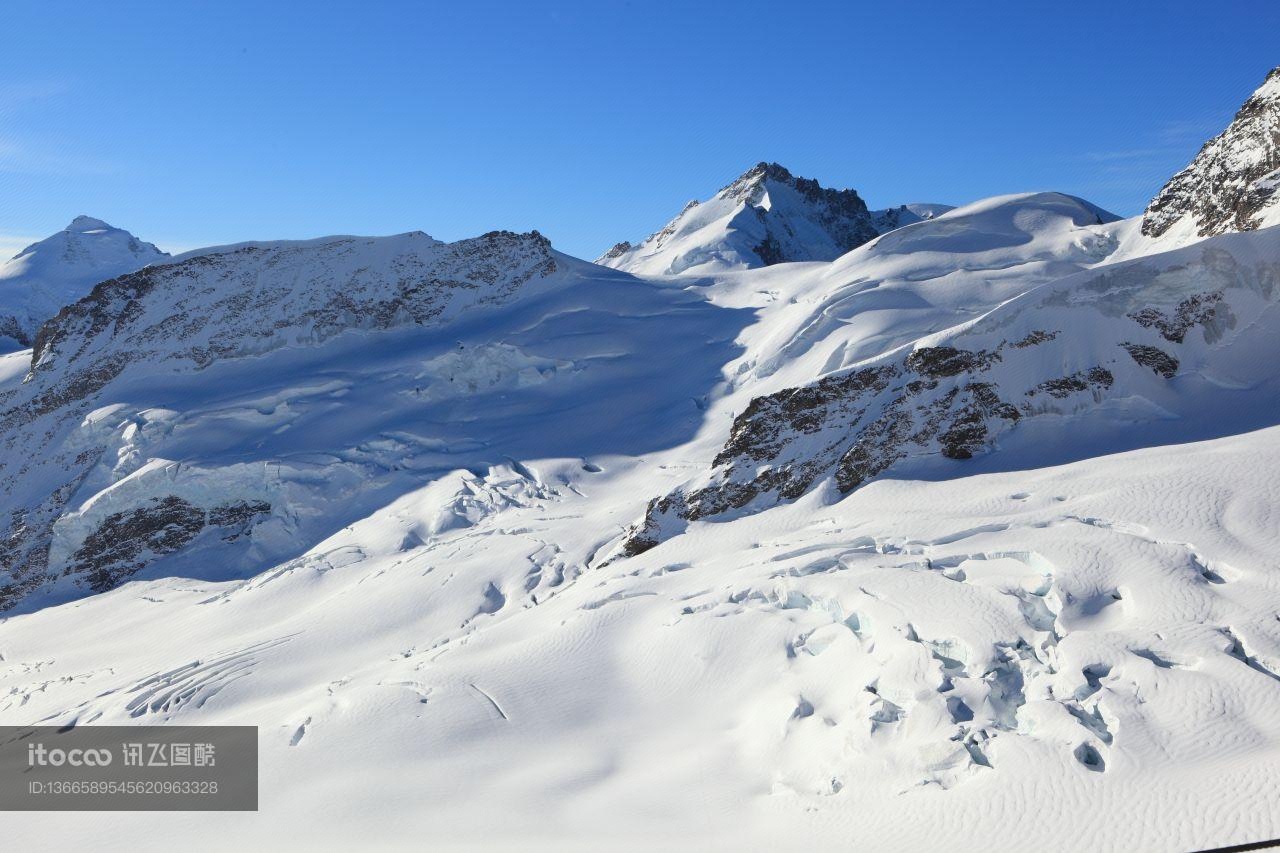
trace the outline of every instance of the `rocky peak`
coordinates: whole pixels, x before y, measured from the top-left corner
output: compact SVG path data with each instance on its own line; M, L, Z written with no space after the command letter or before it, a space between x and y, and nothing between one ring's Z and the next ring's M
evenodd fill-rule
M1200 237L1235 231L1247 231L1280 222L1280 196L1275 195L1280 185L1280 66L1270 72L1263 84L1242 106L1226 130L1205 144L1190 165L1171 179L1151 203L1144 214L1141 232L1154 238L1164 235L1178 223L1188 219L1187 227Z
M759 162L720 192L727 197L742 199L752 204L759 203L763 193L767 192L767 184L771 182L791 188L811 204L823 206L852 217L858 217L868 214L867 206L856 191L851 189L835 189L823 187L817 180L795 176L788 169L777 163Z
M661 274L763 267L783 262L833 260L879 235L866 204L855 190L824 188L817 180L799 177L780 164L762 161L740 175L704 203L690 202L673 220L638 245L618 244L599 258L599 263L628 271Z
M631 243L626 241L617 243L603 254L596 262L600 262L618 257L630 251L633 247Z

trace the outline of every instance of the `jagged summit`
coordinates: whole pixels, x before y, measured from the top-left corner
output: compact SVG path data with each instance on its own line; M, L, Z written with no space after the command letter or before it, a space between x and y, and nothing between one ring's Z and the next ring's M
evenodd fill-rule
M783 166L775 162L762 162L751 168L722 190L727 197L749 200L754 203L762 200L762 194L767 192L767 183L773 182L790 187L795 190L808 201L815 204L824 204L845 212L852 217L867 212L867 207L857 192L851 189L834 189L823 187L816 180L795 176Z
M28 246L10 260L0 265L0 352L30 346L37 329L62 307L86 295L94 284L166 259L168 254L128 232L95 217L80 214L61 231Z
M597 259L596 263L639 274L711 273L729 270L755 268L796 261L831 261L888 231L938 216L953 208L939 204L912 204L881 210L870 210L856 190L824 187L815 179L799 177L779 163L761 161L734 179L706 202L692 200L665 226L637 245L620 241Z
M691 201L669 224L636 246L619 242L596 262L626 271L650 274L671 274L753 268L785 262L831 260L879 235L866 204L855 190L826 188L813 179L798 177L780 164L761 161L732 181L706 202Z
M1167 234L1202 237L1234 231L1247 231L1280 223L1280 197L1276 194L1280 184L1280 66L1269 72L1262 86L1247 99L1226 130L1205 144L1189 166L1170 179L1146 210L1142 221L1142 233L1151 237L1161 237Z

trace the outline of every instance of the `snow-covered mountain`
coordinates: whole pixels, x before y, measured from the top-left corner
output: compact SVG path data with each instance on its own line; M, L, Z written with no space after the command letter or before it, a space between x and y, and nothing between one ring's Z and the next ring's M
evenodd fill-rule
M246 244L198 251L104 281L42 325L31 349L0 358L0 724L242 723L260 727L261 812L255 815L74 813L54 824L26 812L6 818L5 839L65 847L119 834L200 848L403 847L407 840L457 848L933 849L985 850L1002 837L1029 849L1199 849L1280 836L1273 780L1280 769L1280 491L1280 227L1235 221L1185 246L1070 195L1045 191L887 213L764 164L645 243L596 265L558 253L537 231L441 243L421 233Z
M128 232L89 216L78 216L63 230L26 248L16 256L0 265L0 352L31 347L38 327L62 308L86 295L94 284L166 259L168 255L149 243L141 241Z
M600 264L633 273L657 275L712 272L762 267L784 262L833 260L885 231L937 215L951 208L945 205L915 204L871 212L855 190L836 190L823 187L815 180L797 177L779 164L760 162L705 202L691 201L671 222L639 244L618 243L596 261Z
M1172 178L1151 203L1143 216L1142 233L1149 236L1184 240L1236 231L1247 231L1280 223L1280 105L1280 66L1269 73L1262 86L1247 99L1230 124L1222 133L1205 144L1191 164Z
M207 433L190 427L192 400L237 388L211 378L222 363L249 363L253 377L269 354L283 350L275 368L343 333L441 325L503 302L548 280L559 268L547 241L538 234L497 232L447 245L418 232L379 239L339 237L303 242L253 243L202 251L105 282L40 328L25 381L0 390L3 460L0 470L0 516L10 521L3 534L0 606L11 607L34 590L57 595L61 588L102 591L135 574L155 560L208 540L214 548L229 547L276 511L276 526L301 526L304 533L257 542L257 554L291 552L333 520L308 502L319 501L333 514L340 502L357 500L341 483L358 492L378 490L377 477L340 474L341 465L307 460L301 468L260 452L263 438L226 443L235 430L221 420L274 420L290 407L282 401L254 403L246 411L215 413ZM312 378L303 396L343 397L339 383ZM210 443L221 454L217 467L205 467L199 449ZM348 412L343 418L361 440L368 438ZM307 444L291 434L284 443L295 450ZM271 436L288 429L287 418L271 426ZM176 432L182 438L171 452L164 440ZM420 368L409 375L417 388L425 375ZM319 529L306 526L312 514L319 514ZM350 433L336 424L320 432ZM335 453L350 448L320 443ZM526 366L539 376L536 359Z

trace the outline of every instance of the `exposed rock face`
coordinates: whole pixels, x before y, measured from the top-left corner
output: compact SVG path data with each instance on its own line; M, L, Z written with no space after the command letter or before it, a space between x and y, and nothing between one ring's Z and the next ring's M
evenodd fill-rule
M601 256L600 261L602 261L616 258L632 250L632 244L626 241L617 243Z
M1262 86L1246 101L1225 131L1204 145L1192 163L1169 181L1147 208L1142 222L1142 233L1155 237L1163 235L1184 218L1190 218L1196 234L1201 237L1233 231L1248 231L1280 220L1280 198L1276 194L1280 184L1280 67L1270 72Z
M202 368L221 358L261 353L299 339L314 344L352 328L385 329L400 325L425 324L464 304L501 302L533 277L545 277L557 269L548 240L537 233L492 232L477 238L444 245L419 232L390 238L331 238L303 243L250 244L146 269L100 284L86 298L63 309L38 332L34 342L33 371L37 376L65 363L81 363L100 352L129 353L132 359L151 357L188 361Z
M1153 372L1167 379L1172 378L1176 375L1179 365L1178 360L1164 351L1154 346L1124 342L1123 346L1136 363L1151 368Z
M792 188L808 206L808 218L821 227L842 254L878 236L866 204L855 190L824 188L815 180L794 176L779 164L761 162L721 191L724 197L737 200L750 207L765 224L766 234L754 249L765 266L789 261L829 259L814 256L815 250L790 238L795 237L793 227L780 217L770 217L771 206L766 206L771 183Z
M1166 313L1156 308L1146 308L1128 315L1142 326L1156 328L1167 341L1178 343L1182 342L1188 330L1198 325L1202 325L1212 320L1223 298L1220 292L1193 294L1180 302L1173 311Z
M849 493L911 453L932 451L952 459L967 459L986 448L992 419L1015 422L1022 416L1015 405L1001 398L998 387L981 376L1002 359L1003 346L990 351L972 351L942 346L918 348L904 358L825 378L812 385L755 398L734 421L728 441L713 462L717 472L713 483L685 494L667 496L650 504L647 518L630 537L626 547L633 553L659 541L655 533L665 526L656 516L674 513L687 521L717 515L748 505L764 494L778 500L793 500L804 494L822 477L833 476L840 493Z
M633 272L658 274L752 268L794 261L832 260L878 236L879 232L864 201L855 190L823 188L816 180L797 177L779 164L762 162L748 170L706 202L691 201L672 221L638 245L621 242L597 259L597 263Z
M1100 367L1095 367L1085 371L1078 371L1068 376L1043 382L1025 393L1030 397L1043 393L1057 399L1064 399L1076 393L1093 389L1101 391L1109 389L1114 383L1114 377L1110 370Z
M271 513L271 505L263 501L240 500L216 506L206 511L179 497L171 495L153 499L144 506L111 514L83 542L72 558L73 562L64 572L81 577L94 592L107 591L142 569L153 559L177 552L187 545L208 526L230 530L229 539L246 533L256 520Z

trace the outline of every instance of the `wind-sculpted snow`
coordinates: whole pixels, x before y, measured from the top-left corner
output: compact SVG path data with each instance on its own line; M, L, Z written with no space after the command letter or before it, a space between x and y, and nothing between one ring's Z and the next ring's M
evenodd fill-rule
M1246 231L1280 223L1280 98L1280 67L1269 72L1265 82L1243 105L1225 131L1205 144L1191 164L1172 178L1151 203L1143 217L1142 233L1159 238L1172 230L1176 232L1172 237L1192 235L1202 237L1234 231Z
M1003 196L976 202L882 236L829 265L722 275L710 292L719 304L756 306L763 319L743 336L747 347L741 362L732 366L734 386L780 390L853 365L974 318L1035 287L1107 262L1119 243L1118 235L1132 226L1087 202L1064 194L1048 192Z
M1275 422L1280 416L1268 403L1280 389L1280 307L1280 246L1272 231L1252 236L1236 236L1163 255L1101 268L1035 289L954 330L809 384L757 397L735 418L729 439L713 461L713 470L665 497L655 498L624 544L624 554L638 554L680 531L686 523L795 499L824 481L844 495L879 476L962 476L962 461L998 450L1002 465L1088 456L1123 447L1236 432Z
M0 351L29 348L40 325L55 315L62 307L84 297L96 283L169 259L168 255L151 244L139 240L128 232L91 217L79 216L62 231L25 249L16 256L0 265Z

